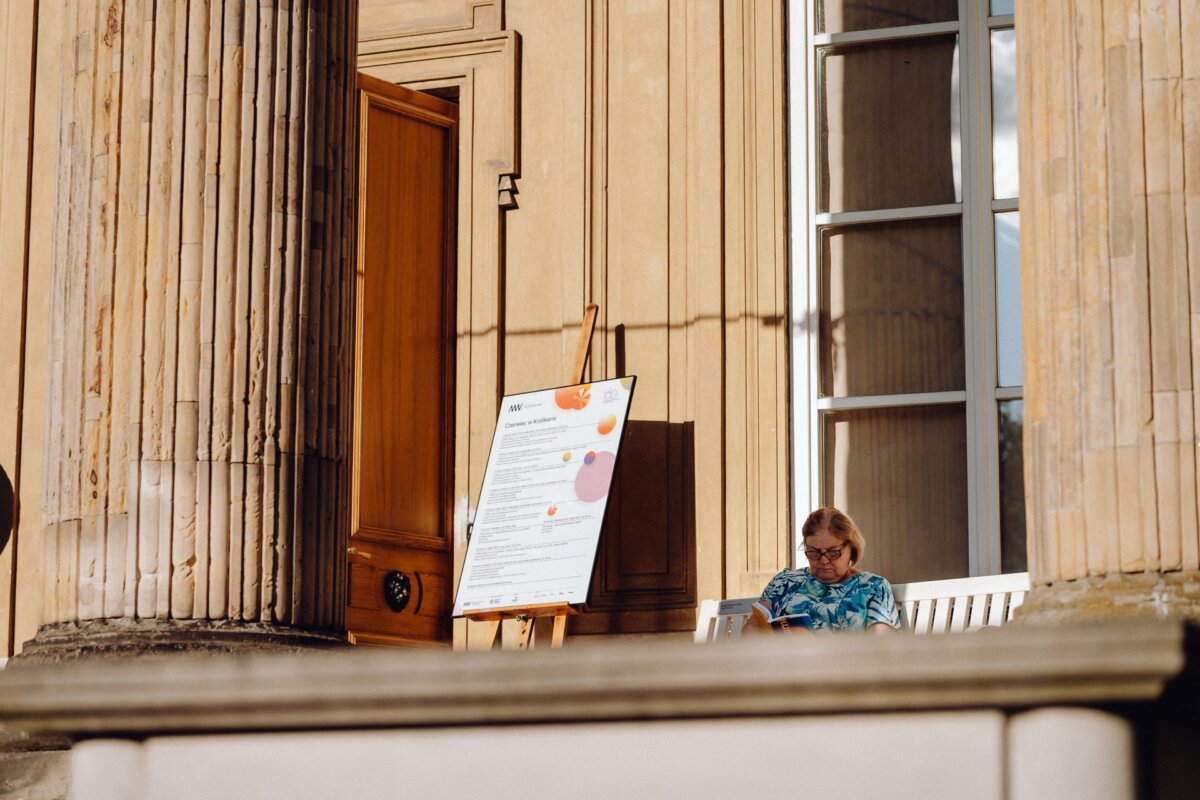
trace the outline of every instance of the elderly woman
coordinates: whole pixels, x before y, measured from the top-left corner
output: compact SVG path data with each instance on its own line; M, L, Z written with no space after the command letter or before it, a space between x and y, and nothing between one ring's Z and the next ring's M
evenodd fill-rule
M900 627L898 610L888 581L880 576L857 569L865 549L865 542L855 523L837 508L823 507L812 512L802 526L804 552L809 564L807 568L783 570L768 583L749 621L750 625L764 630L773 627L794 630L870 630L876 632L887 632Z

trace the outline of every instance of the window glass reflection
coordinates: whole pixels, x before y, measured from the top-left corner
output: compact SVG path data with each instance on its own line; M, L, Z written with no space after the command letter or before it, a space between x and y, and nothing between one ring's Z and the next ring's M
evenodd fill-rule
M862 529L867 545L863 568L882 575L894 583L962 577L968 573L968 546L965 413L963 404L941 406L838 412L823 414L823 502L844 509Z
M1023 428L1023 400L999 402L1000 512L1002 572L1026 572L1027 564L1022 432Z
M957 217L848 227L823 231L820 318L821 393L825 396L855 396L957 390L964 389L965 374L961 237L961 222Z
M961 192L957 167L959 155L957 64L957 36L949 35L898 42L822 49L819 54L820 94L818 128L819 212L835 212L955 203Z
M1023 344L1020 265L1019 252L1019 212L1007 212L994 215L995 253L997 373L997 385L1004 387L1023 386Z
M816 0L817 31L831 33L905 26L958 20L958 0L877 0L867 3L856 0Z
M1018 196L1018 164L1016 90L1015 68L1016 64L1014 30L1010 28L991 32L992 108L993 187L993 198L1014 198Z
M990 14L994 16L1007 15L1012 15L1014 12L1014 0L991 0Z

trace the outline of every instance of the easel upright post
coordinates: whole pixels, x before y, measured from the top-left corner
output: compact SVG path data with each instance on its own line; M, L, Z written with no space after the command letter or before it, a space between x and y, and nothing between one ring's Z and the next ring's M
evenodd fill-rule
M593 303L587 305L581 327L574 365L568 379L573 384L583 383L584 374L590 351L591 340L594 333L595 323L599 306Z

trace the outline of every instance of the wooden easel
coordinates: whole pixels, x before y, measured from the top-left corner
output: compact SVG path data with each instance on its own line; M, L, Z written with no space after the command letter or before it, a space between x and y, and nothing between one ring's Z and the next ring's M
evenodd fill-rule
M568 604L549 603L517 607L497 608L465 614L466 618L486 626L483 634L472 647L471 639L476 637L468 636L468 649L492 649L497 632L501 632L501 649L512 650L529 649L537 638L549 636L551 648L561 648L565 639L567 615L578 613L578 609ZM588 304L585 310L575 360L568 380L571 385L582 383L588 358L598 310L598 304Z

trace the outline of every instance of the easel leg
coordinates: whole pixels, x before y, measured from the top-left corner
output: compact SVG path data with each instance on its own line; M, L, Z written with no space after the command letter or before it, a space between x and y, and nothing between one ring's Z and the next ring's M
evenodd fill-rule
M493 648L500 625L499 620L489 620L487 621L469 621L467 628L467 651L487 651Z
M501 650L521 650L532 649L536 643L553 648L561 648L565 640L567 614L534 618L524 617L502 620L468 620L465 650L471 651L484 651L494 649L498 635Z
M534 637L534 645L545 647L548 643L551 648L562 648L565 638L567 616L563 614L552 617L541 617L537 619Z
M501 623L501 645L503 650L524 650L529 648L530 641L534 626L534 619L520 618L521 619L505 620Z

